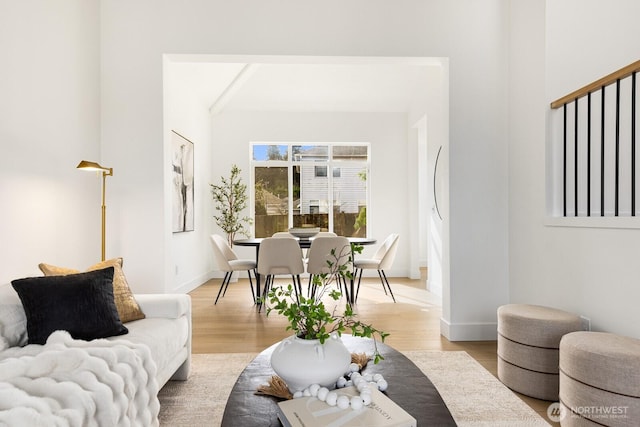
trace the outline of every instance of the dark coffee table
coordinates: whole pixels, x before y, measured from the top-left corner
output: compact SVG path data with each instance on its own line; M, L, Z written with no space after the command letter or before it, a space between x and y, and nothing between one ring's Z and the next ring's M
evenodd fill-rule
M394 401L416 419L418 426L457 426L449 410L435 387L416 365L401 353L387 345L378 343L378 348L385 359L376 366L371 360L363 372L372 373L381 373L390 385L385 393ZM253 427L282 426L277 416L277 398L254 394L260 385L267 383L270 377L275 374L270 365L270 357L276 345L276 343L259 354L241 373L228 398L221 425L225 427ZM373 340L343 335L343 342L352 353L373 353Z

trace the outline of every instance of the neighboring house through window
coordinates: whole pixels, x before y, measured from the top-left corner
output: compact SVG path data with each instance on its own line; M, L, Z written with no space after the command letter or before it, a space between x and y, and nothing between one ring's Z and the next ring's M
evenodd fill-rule
M252 177L251 181L254 224L256 237L267 237L278 231L285 231L291 227L319 227L323 230L332 231L345 236L367 236L366 215L370 191L367 179L369 172L369 151L370 147L368 143L324 143L320 144L288 143L257 143L251 143L252 161Z

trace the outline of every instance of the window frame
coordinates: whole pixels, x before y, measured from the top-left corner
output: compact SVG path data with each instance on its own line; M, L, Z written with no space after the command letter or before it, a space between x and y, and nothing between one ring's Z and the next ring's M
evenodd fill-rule
M260 167L286 167L288 180L288 194L293 194L293 178L294 168L304 165L317 167L322 166L326 167L327 174L320 178L328 180L327 194L328 216L328 231L334 231L334 222L333 207L335 202L334 197L334 180L342 177L342 168L357 167L365 169L367 178L365 191L366 225L366 237L371 235L369 216L371 201L371 156L371 144L367 142L306 142L252 141L250 145L249 155L250 171L249 193L250 205L250 216L254 220L251 227L251 233L255 237L255 168ZM293 146L328 146L328 160L314 160L310 161L300 160L294 160L293 151ZM265 145L287 146L287 160L254 160L254 147ZM334 150L335 146L357 146L366 147L366 160L359 161L351 160L334 159ZM294 197L288 197L288 224L291 228L294 223ZM333 175L336 169L340 171L337 177Z

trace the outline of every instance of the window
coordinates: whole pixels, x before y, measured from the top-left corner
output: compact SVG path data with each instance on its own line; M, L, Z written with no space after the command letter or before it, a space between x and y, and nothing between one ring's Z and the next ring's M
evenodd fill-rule
M309 204L309 213L312 214L319 214L320 212L320 204L319 200L311 200Z
M315 166L315 177L327 177L327 166Z
M369 165L369 143L339 144L316 144L252 143L252 172L251 188L254 225L254 233L256 237L267 237L278 231L285 231L291 227L313 226L345 236L367 236L366 215L370 189L367 180Z

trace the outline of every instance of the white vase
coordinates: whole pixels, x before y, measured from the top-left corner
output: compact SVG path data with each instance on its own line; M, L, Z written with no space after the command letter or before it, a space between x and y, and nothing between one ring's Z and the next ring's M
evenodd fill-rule
M292 336L281 341L274 350L271 356L271 365L276 374L285 381L292 393L303 390L314 383L333 389L338 378L347 372L351 361L351 354L337 334L332 334L331 338L327 339L322 345L319 340L307 340Z

